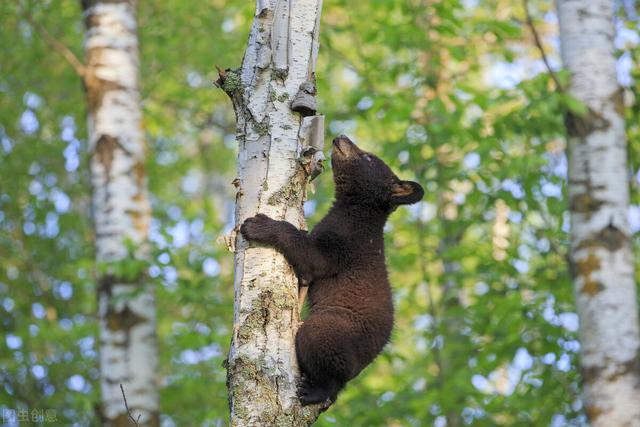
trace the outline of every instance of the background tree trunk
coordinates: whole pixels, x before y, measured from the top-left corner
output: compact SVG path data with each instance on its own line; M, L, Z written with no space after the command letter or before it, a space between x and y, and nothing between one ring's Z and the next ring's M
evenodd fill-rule
M237 119L237 141L239 145L236 208L236 232L245 219L261 212L275 219L286 220L298 227L305 228L303 209L307 172L302 164L310 129L317 131L315 141L322 141L322 116L314 116L314 107L300 109L305 117L291 109L292 101L306 100L306 104L313 104L315 92L315 67L318 45L317 39L322 0L258 0L255 17L241 69L221 71L218 83L232 99ZM234 324L228 363L228 384L232 426L311 425L318 415L318 407L302 408L296 395L296 383L298 372L294 340L299 321L298 300L298 281L285 259L273 248L250 246L238 233L235 239L235 291Z
M614 2L609 0L558 0L563 62L571 74L570 94L584 103L589 110L583 115L569 113L566 118L569 160L569 197L572 229L571 260L577 309L580 319L581 365L583 375L585 408L593 426L640 426L640 339L634 268L628 220L629 182L622 95L617 83L614 38Z
M100 412L103 425L114 426L130 425L120 386L124 387L129 407L134 418L140 415L139 426L158 426L157 355L154 294L146 276L147 243L150 215L145 168L145 147L139 89L139 72L138 43L134 0L111 1L83 1L86 35L85 40L86 68L84 81L88 106L88 121L96 242L96 258L98 265L98 308L100 327L100 378L102 397Z

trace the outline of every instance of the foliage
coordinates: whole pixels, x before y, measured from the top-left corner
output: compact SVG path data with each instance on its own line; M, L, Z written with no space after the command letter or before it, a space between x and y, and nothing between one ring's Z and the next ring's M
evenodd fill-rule
M324 6L318 76L320 110L327 116L328 134L346 133L393 165L403 178L419 180L428 192L422 204L395 213L387 231L387 258L396 300L396 326L393 339L382 356L349 386L317 425L583 425L579 392L577 325L567 267L566 167L562 111L582 107L556 91L524 22L522 3L511 0L420 0L359 2L328 0ZM77 1L40 2L24 1L0 3L2 18L0 76L0 316L5 339L0 345L0 409L54 408L60 425L95 425L94 406L98 403L95 291L90 199L84 100L79 76L19 12L20 4L55 38L81 57L83 25ZM150 158L147 166L153 205L151 276L157 290L162 383L161 400L163 425L225 425L228 414L223 363L229 343L233 304L232 255L215 240L233 225L235 160L234 117L225 95L213 86L215 66L238 67L252 18L253 4L237 0L171 1L139 3L144 114ZM640 219L640 137L637 103L629 102L627 111L632 183L632 215ZM551 2L528 2L552 64L560 63L554 47L556 24ZM311 225L322 216L332 197L330 169L315 181L317 189L306 206ZM620 28L635 33L637 22L621 12ZM638 96L636 68L625 88L628 95ZM634 61L637 45L627 41L620 54ZM139 272L141 260L118 266L124 271Z

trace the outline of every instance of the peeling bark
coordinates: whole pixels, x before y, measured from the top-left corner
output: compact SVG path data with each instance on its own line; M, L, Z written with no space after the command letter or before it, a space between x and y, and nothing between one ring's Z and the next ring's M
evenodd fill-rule
M145 169L145 147L139 89L139 69L138 46L135 11L136 0L86 0L82 2L86 28L85 40L86 70L84 81L87 103L96 246L96 260L99 266L98 309L100 328L100 379L102 399L100 407L100 419L104 426L121 426L130 425L119 384L124 387L131 412L139 419L139 426L158 426L157 357L154 295L144 271L136 272L135 277L127 277L116 267L124 262L133 262L141 266L148 256L147 244L150 215ZM135 260L130 260L130 247L134 249Z
M568 116L566 121L569 151L569 193L571 217L571 259L577 310L580 318L581 368L583 374L585 410L592 426L640 426L640 337L633 258L628 220L629 190L625 128L620 90L616 78L614 38L613 2L605 0L558 0L559 19L563 62L572 75L570 93L586 105L589 111L584 117Z
M285 220L301 228L305 228L302 205L306 196L305 185L316 166L311 166L311 157L320 143L307 139L323 140L322 129L311 132L303 125L303 117L291 109L290 103L303 83L313 79L318 46L317 39L322 0L258 0L254 20L242 66L239 70L220 71L220 78L217 83L231 98L237 118L238 168L236 206L236 229L249 217L261 212L275 219ZM301 407L296 394L298 372L294 340L299 321L298 300L298 281L285 259L272 248L250 245L237 233L234 244L228 239L229 246L235 250L235 288L234 322L231 347L227 364L231 426L310 426L318 416L319 407Z

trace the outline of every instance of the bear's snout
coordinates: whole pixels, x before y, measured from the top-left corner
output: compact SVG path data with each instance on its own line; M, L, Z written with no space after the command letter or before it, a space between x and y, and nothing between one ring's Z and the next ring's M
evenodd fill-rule
M362 152L349 138L344 135L341 135L333 139L333 144L332 157L338 159L342 159L346 160L358 155Z

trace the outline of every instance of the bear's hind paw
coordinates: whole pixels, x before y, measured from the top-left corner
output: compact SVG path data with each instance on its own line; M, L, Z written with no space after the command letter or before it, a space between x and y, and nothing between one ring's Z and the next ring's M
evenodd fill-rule
M318 403L324 403L325 409L327 408L335 401L337 393L329 388L321 386L310 381L307 377L303 376L300 380L298 384L297 394L303 406Z

